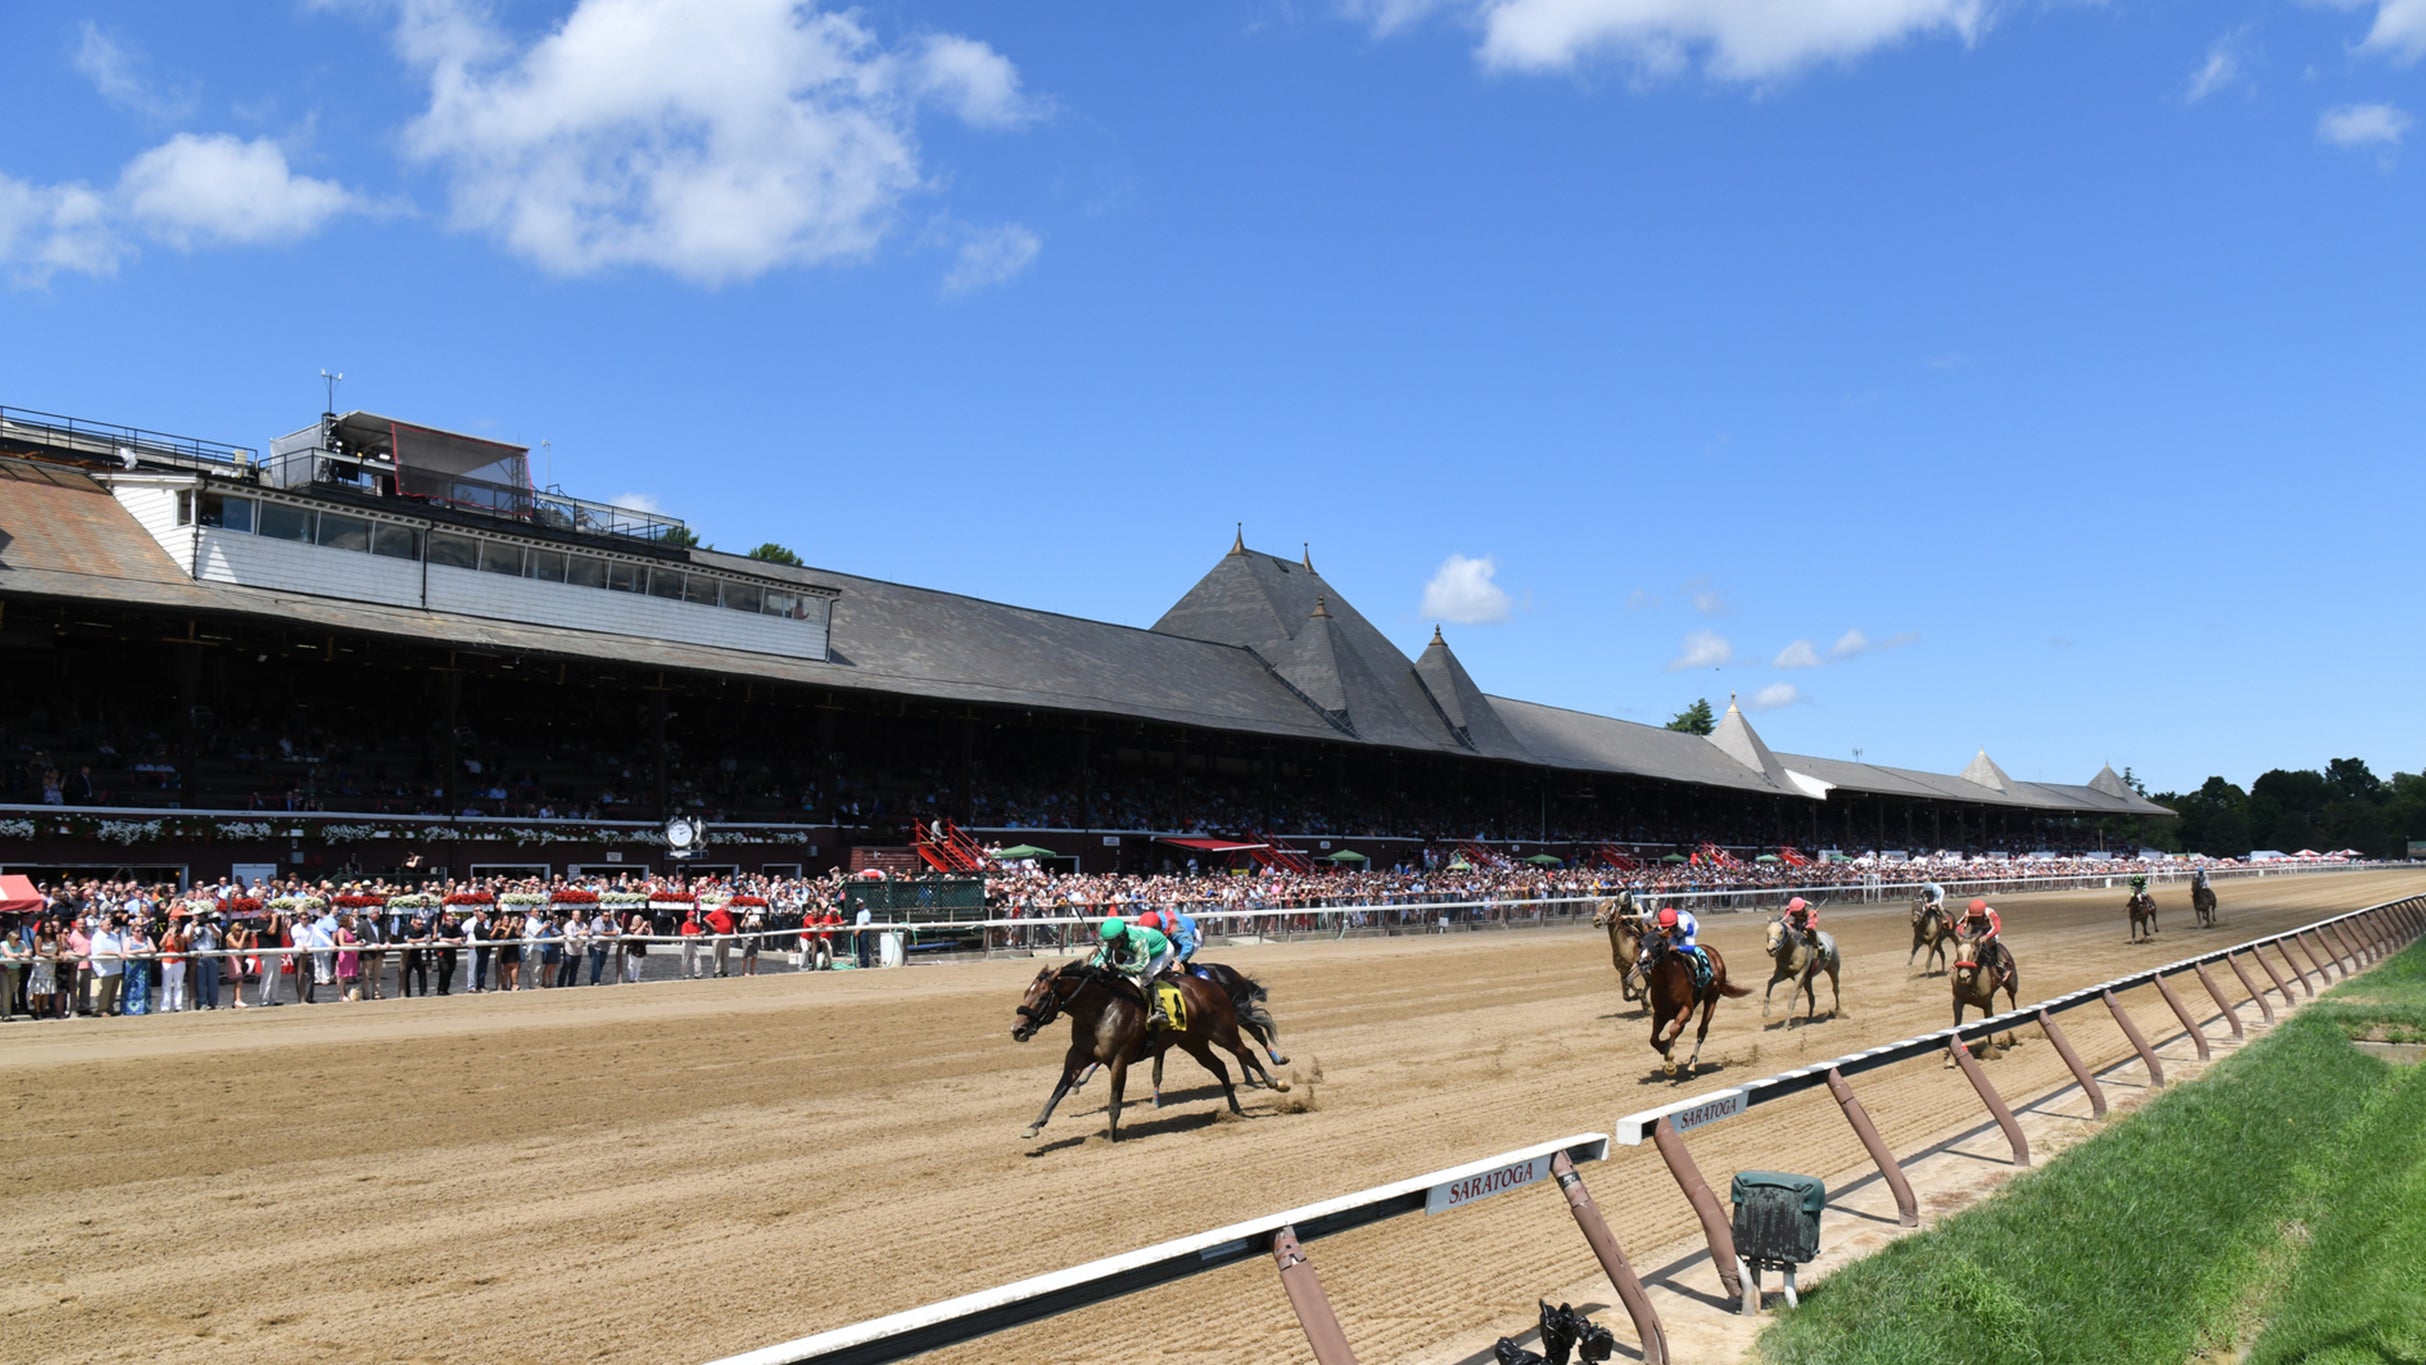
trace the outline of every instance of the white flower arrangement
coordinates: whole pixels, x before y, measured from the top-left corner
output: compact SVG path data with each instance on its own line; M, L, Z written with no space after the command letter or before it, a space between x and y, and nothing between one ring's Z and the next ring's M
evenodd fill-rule
M549 898L546 894L521 891L500 893L497 898L497 903L502 906L520 908L528 908L542 906L548 903Z
M389 909L404 911L423 909L437 909L442 902L439 896L427 893L400 893L389 897L387 902Z
M218 837L230 839L261 839L271 837L273 828L266 822L252 821L231 821L218 824L214 831Z
M272 898L266 903L269 910L284 913L294 913L324 909L327 902L316 895L289 895Z
M35 835L35 823L29 819L9 819L0 821L0 838L29 839Z
M136 821L102 820L96 832L101 839L123 845L131 845L138 841L158 837L162 831L162 824L160 820Z
M334 843L352 842L395 837L394 831L384 827L365 824L331 824L322 827L321 834L324 841ZM262 835L268 834L268 826L258 826Z
M599 904L606 906L631 908L648 904L648 897L643 893L620 890L609 890L599 892Z

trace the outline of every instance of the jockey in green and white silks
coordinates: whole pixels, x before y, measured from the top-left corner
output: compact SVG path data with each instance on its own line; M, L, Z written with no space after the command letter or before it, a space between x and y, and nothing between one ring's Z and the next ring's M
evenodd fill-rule
M1155 979L1177 959L1171 941L1157 930L1132 924L1116 916L1099 925L1100 948L1091 961L1132 978L1145 1000L1149 1028L1168 1023L1153 987Z

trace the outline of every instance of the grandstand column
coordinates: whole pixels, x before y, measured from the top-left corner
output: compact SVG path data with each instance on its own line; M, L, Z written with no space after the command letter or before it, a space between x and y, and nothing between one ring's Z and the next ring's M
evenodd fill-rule
M651 697L651 756L656 813L662 815L671 810L669 769L666 757L665 734L667 715L667 692L663 675L659 673L655 684L644 689Z
M455 665L455 653L450 650L447 665L437 671L441 674L442 712L444 721L443 764L441 787L444 813L450 820L462 810L457 798L456 776L459 766L457 747L459 704L459 671Z

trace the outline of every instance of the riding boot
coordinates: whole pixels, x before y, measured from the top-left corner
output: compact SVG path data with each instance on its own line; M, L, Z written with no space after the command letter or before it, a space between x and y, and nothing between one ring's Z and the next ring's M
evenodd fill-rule
M1167 1026L1170 1021L1162 1006L1156 982L1151 979L1141 981L1140 986L1146 1002L1146 1025L1149 1030Z

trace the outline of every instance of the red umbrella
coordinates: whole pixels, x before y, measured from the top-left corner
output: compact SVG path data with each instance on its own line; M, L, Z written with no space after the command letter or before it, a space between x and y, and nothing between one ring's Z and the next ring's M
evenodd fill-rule
M26 876L0 873L0 914L37 913L45 909L45 902Z

